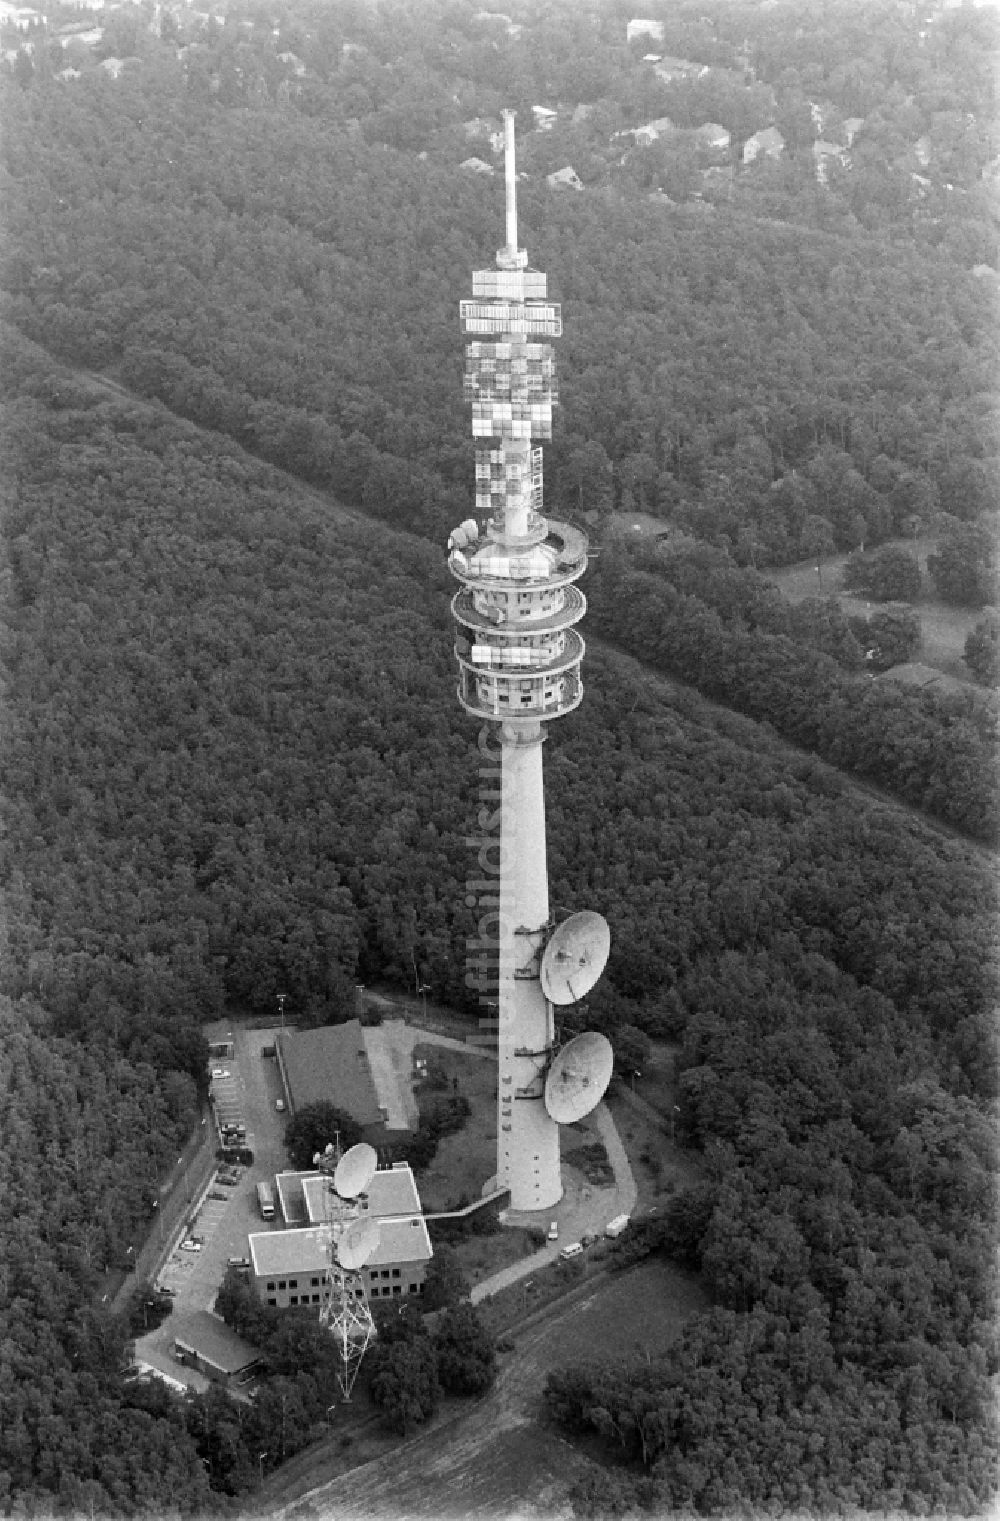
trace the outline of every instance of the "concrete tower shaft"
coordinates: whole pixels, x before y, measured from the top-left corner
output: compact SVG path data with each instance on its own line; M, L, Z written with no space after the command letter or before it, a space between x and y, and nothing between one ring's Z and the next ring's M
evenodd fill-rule
M472 435L483 442L476 455L476 507L486 524L470 518L449 539L449 567L462 586L451 602L457 626L458 698L466 712L498 725L501 754L502 837L499 891L498 1185L510 1187L512 1208L526 1211L547 1209L561 1197L558 1127L544 1108L544 1076L554 1048L553 1012L540 986L540 956L550 924L547 881L542 750L544 723L573 710L583 698L580 671L585 643L574 627L584 615L587 602L574 584L587 568L587 537L570 524L547 520L542 513L542 451L532 441L551 437L551 412L558 399L551 339L561 334L560 308L547 300L545 275L528 268L526 251L518 249L513 114L505 111L506 246L496 254L497 269L473 272L473 299L461 302L462 327L468 338L464 397L472 404Z

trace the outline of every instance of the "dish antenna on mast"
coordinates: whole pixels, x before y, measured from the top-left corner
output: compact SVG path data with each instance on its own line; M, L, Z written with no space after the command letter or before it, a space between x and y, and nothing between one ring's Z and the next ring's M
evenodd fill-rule
M574 1037L554 1059L547 1075L544 1092L545 1107L551 1119L559 1124L571 1124L583 1118L600 1102L611 1080L614 1060L611 1044L605 1036L596 1032L587 1032Z
M377 1154L374 1148L366 1143L359 1143L348 1150L337 1163L333 1178L333 1186L340 1199L353 1199L367 1192L377 1168Z
M351 1272L360 1268L367 1262L379 1245L380 1235L377 1220L368 1218L354 1220L334 1242L336 1257L341 1267L346 1271Z
M574 914L556 928L545 947L540 970L542 990L551 1003L562 1006L576 1002L592 989L600 977L608 958L611 940L609 926L603 916L594 911L583 911Z

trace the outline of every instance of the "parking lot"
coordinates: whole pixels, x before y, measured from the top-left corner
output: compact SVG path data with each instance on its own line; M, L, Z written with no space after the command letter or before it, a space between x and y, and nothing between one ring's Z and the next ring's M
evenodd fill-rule
M280 1217L266 1224L259 1216L255 1186L260 1179L273 1180L275 1173L289 1167L283 1140L287 1114L277 1111L276 1101L283 1096L276 1060L261 1056L262 1048L274 1044L274 1030L243 1030L236 1027L231 1034L235 1047L233 1058L212 1059L212 1099L219 1122L242 1122L246 1129L245 1145L255 1153L252 1165L228 1167L221 1161L200 1197L194 1200L182 1234L175 1236L155 1281L174 1295L174 1311L157 1330L136 1341L136 1356L162 1367L196 1387L203 1387L203 1377L171 1361L173 1318L194 1310L212 1310L230 1259L248 1257L248 1233L283 1227ZM228 1026L209 1029L209 1040L221 1039L230 1032ZM198 1242L199 1250L183 1249L181 1243L191 1237ZM231 1187L220 1180L220 1171L236 1178Z

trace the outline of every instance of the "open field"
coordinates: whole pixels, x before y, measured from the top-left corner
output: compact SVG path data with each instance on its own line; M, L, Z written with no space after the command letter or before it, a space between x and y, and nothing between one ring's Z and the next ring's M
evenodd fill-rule
M566 1495L570 1486L588 1467L591 1460L543 1423L541 1393L548 1371L584 1360L658 1354L676 1339L688 1317L708 1307L709 1301L697 1280L668 1263L653 1259L597 1284L519 1335L513 1352L501 1356L499 1377L491 1394L455 1415L439 1417L430 1429L391 1452L384 1449L362 1466L346 1472L332 1439L300 1457L285 1476L277 1475L268 1483L263 1507L267 1514L309 1518L336 1515L339 1521L356 1518L488 1516L547 1517L567 1514Z
M982 611L952 607L933 595L933 585L926 571L927 556L937 547L934 538L919 538L888 541L913 554L920 565L924 578L923 594L913 606L921 621L922 643L917 655L920 662L964 682L969 682L969 672L962 657L966 637L983 616ZM796 602L821 593L814 559L779 569L768 568L764 573L790 601ZM822 595L836 595L847 616L866 616L885 605L848 595L842 591L843 569L849 556L842 554L825 560L822 565Z

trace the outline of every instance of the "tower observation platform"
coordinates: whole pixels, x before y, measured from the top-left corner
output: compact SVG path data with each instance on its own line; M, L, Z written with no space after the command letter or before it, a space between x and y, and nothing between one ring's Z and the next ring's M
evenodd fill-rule
M468 714L497 725L501 754L502 829L498 924L498 1187L510 1187L512 1209L543 1210L561 1198L558 1128L543 1102L544 1075L554 1052L553 1009L540 987L540 958L550 924L547 883L542 752L545 724L574 710L582 700L581 665L586 646L576 627L586 612L586 599L575 584L587 567L588 539L575 526L543 516L542 450L535 441L551 438L552 410L558 399L551 339L561 336L561 307L547 298L546 275L527 267L527 253L518 247L513 112L504 112L507 242L496 254L496 268L474 271L472 299L461 301L460 316L467 343L464 395L472 407L472 433L477 442L475 510L448 539L448 564L460 587L451 604L457 628L458 700Z

